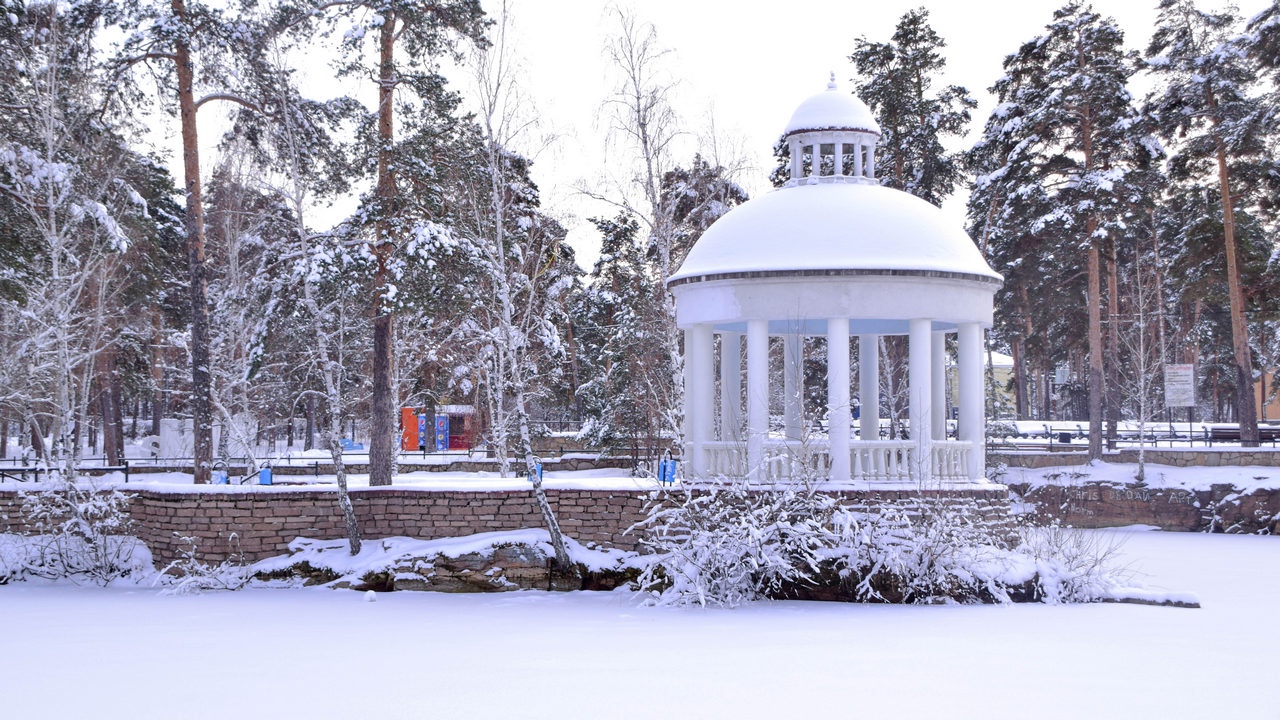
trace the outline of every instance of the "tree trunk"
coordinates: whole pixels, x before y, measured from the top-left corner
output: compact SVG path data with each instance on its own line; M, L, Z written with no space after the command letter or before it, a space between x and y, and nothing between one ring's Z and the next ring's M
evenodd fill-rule
M161 420L165 412L164 389L165 376L164 371L164 357L161 342L160 316L158 312L153 314L153 337L151 345L151 371L153 386L153 393L151 401L151 424L150 435L159 437L161 430Z
M1100 459L1102 455L1103 387L1103 349L1102 345L1100 307L1101 303L1100 262L1100 253L1095 241L1091 240L1088 250L1088 290L1086 299L1088 304L1088 330L1089 364L1088 376L1089 434L1088 457L1092 460ZM1086 236L1092 238L1097 222L1090 217L1087 227Z
M338 503L344 519L344 524L349 544L349 554L353 556L360 553L362 542L362 538L357 518L349 495L345 465L342 455L342 450L339 438L341 433L341 419L335 414L329 424L326 434L327 444L330 450L335 472L338 490Z
M379 217L376 223L376 237L374 250L377 266L374 283L372 389L369 453L371 487L392 485L396 434L393 421L394 405L392 393L393 345L393 316L389 298L388 265L392 251L391 224L387 216L395 208L396 190L391 165L394 136L393 105L395 81L394 52L396 18L394 13L388 12L380 29L379 107L378 114L378 178L375 193L378 201Z
M305 419L306 425L304 443L304 450L312 450L314 446L316 411L316 404L313 396L308 396L305 405ZM340 424L337 430L340 432Z
M1011 353L1013 368L1015 411L1015 419L1020 420L1027 420L1026 383L1022 346L1024 340L1020 337L1014 337L1011 342Z
M1234 215L1229 188L1229 174L1227 165L1225 145L1220 137L1217 142L1217 160L1222 209L1233 346L1236 369L1236 413L1240 428L1241 446L1246 447L1256 447L1260 444L1253 384L1251 354L1234 232Z
M113 359L114 353L111 348L106 348L98 356L98 383L100 390L98 397L102 426L104 464L109 466L117 463L117 457L120 453L120 449L116 444L116 434L112 429L116 413L112 409L112 398L110 390L110 380L114 363ZM90 439L90 444L95 445L94 439Z
M532 483L534 495L547 528L558 566L562 569L567 570L573 567L564 542L563 534L542 485L542 480L537 471L537 461L532 448L531 435L525 403L525 393L523 387L518 387L515 396L516 409L522 452L528 476Z
M174 49L184 162L185 206L185 222L190 284L191 321L190 348L192 372L191 411L193 418L193 470L195 484L210 483L213 453L211 411L212 393L210 369L209 322L201 182L194 91L194 70L189 43L184 33L176 33ZM171 0L172 14L184 28L188 23L184 0Z
M1107 266L1108 318L1106 332L1107 391L1106 396L1106 436L1108 448L1114 450L1121 413L1121 405L1123 398L1120 376L1120 362L1119 358L1120 342L1119 330L1120 322L1118 280L1118 261L1116 243L1112 241Z

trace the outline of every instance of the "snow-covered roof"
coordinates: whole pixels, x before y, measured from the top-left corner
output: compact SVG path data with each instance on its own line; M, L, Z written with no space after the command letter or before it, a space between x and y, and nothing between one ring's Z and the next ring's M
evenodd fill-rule
M810 184L776 190L737 207L714 223L695 244L680 269L669 280L673 283L690 278L738 273L813 270L897 270L957 273L1001 281L1002 277L991 269L967 234L935 206L907 193L876 185L850 183Z
M798 132L826 130L859 130L880 135L881 130L870 108L862 101L852 94L839 91L833 77L825 91L812 96L801 103L794 112L783 133L784 137Z

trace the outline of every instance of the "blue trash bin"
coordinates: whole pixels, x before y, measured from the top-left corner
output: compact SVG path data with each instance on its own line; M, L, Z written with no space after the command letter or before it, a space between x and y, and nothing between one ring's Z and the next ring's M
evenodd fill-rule
M259 472L259 485L272 485L272 472L270 467L264 467Z

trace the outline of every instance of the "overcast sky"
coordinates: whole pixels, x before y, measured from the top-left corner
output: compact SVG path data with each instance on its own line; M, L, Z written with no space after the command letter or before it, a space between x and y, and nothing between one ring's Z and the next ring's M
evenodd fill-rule
M687 163L697 139L713 128L720 143L749 164L739 180L754 196L767 191L772 146L793 110L805 97L822 91L832 70L843 89L851 89L855 71L848 58L857 37L887 42L902 14L916 7L928 8L932 26L946 40L947 82L966 86L979 102L966 146L981 127L993 103L985 90L1000 77L1003 58L1042 30L1063 3L1057 0L913 0L793 0L789 2L749 3L742 0L646 0L620 4L640 21L655 26L659 43L668 50L666 71L676 84L675 108L688 132L685 154L675 161ZM524 67L524 85L545 132L557 139L535 154L534 172L548 210L564 216L583 267L590 270L598 243L586 216L613 212L609 207L588 202L576 189L583 186L607 193L602 170L610 159L606 152L607 119L599 109L613 90L614 75L604 59L605 41L619 29L616 15L603 0L510 0L517 53ZM1156 0L1120 0L1095 4L1118 21L1133 48L1145 49L1154 23ZM1246 18L1266 8L1268 0L1244 0L1238 4ZM945 209L962 223L963 198L951 200ZM489 13L497 12L502 0L481 0Z

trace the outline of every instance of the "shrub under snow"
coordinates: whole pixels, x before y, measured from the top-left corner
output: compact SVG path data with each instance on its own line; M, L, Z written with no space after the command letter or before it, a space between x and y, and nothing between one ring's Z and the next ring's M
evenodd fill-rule
M90 582L105 585L118 578L146 576L153 572L150 553L143 543L129 535L131 519L128 513L129 496L117 490L100 490L92 484L55 479L42 488L21 493L21 509L28 531L20 536L8 536L0 550L0 580L30 577Z
M972 499L918 497L914 500L868 504L848 504L807 484L752 486L744 482L724 482L665 492L651 503L648 516L633 529L644 534L642 542L655 553L638 581L653 603L671 605L695 604L732 607L751 600L786 597L893 603L1046 601L1051 602L1086 602L1104 598L1123 580L1112 564L1115 548L1064 528L1027 529L1015 534L1006 524L987 521Z

